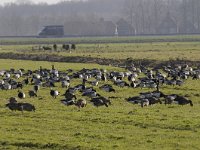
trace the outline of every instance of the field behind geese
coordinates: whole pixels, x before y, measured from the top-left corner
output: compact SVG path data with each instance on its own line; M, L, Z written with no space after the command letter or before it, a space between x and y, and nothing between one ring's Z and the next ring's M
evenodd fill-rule
M155 89L145 89L137 88L135 89L126 87L122 88L114 85L116 93L105 93L98 88L105 83L101 81L100 85L94 88L103 96L110 98L112 104L108 107L103 106L98 108L93 106L89 101L91 99L84 97L88 102L87 107L83 108L79 111L77 107L73 106L66 106L59 102L64 96L59 96L55 99L49 95L50 88L41 88L37 98L29 98L28 95L28 90L32 89L32 85L26 85L23 89L28 98L18 101L34 104L36 108L35 112L13 112L4 106L11 96L17 97L17 90L0 91L0 149L21 149L26 150L35 149L58 149L56 150L65 149L130 149L142 150L145 149L173 149L193 149L198 150L200 146L200 108L199 93L200 89L199 80L193 80L190 78L181 86L174 87L165 85L159 89L166 94L179 94L183 96L187 95L193 101L194 107L188 105L182 106L174 104L170 105L158 104L143 108L141 106L128 103L125 98L136 96L141 92L153 91ZM25 71L29 69L34 70L40 67L51 69L51 65L55 65L55 68L62 71L69 69L76 71L86 68L90 69L95 68L119 71L125 71L125 69L108 66L102 66L94 64L64 63L31 61L0 59L0 70L13 68L17 69L24 68ZM67 88L61 88L60 84L56 84L55 88L63 95ZM71 87L81 83L81 79L71 79ZM77 98L82 98L81 94L77 92ZM109 80L106 83L111 83ZM21 81L23 77L18 80Z
M109 64L113 64L112 61L123 62L127 60L134 60L138 62L147 61L145 60L152 61L156 63L161 63L165 61L171 61L175 60L182 61L194 61L199 62L200 54L200 35L186 35L182 36L156 36L116 37L83 38L59 38L55 39L51 38L0 38L0 59L8 59L6 58L14 59L39 60L45 61L46 60L55 61L87 63ZM69 44L74 42L76 45L76 49L71 52L62 49L62 44ZM49 50L39 50L39 46L47 46L52 48L53 44L57 44L57 51Z

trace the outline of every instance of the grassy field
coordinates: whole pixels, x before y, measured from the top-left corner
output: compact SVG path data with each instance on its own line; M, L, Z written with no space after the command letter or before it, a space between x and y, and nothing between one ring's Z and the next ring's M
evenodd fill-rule
M103 107L96 108L90 103L80 111L74 106L65 106L59 102L64 97L60 96L54 100L49 94L49 88L43 88L39 91L38 98L27 98L22 102L30 102L36 106L36 112L26 112L22 115L21 112L12 112L5 107L9 97L13 96L17 96L17 90L7 91L0 91L0 149L18 149L22 150L39 149L53 149L57 150L64 149L113 149L142 150L151 149L182 150L189 149L200 150L200 109L199 92L200 90L199 81L188 79L183 86L179 87L163 86L160 90L166 94L170 94L174 93L182 95L189 95L189 98L194 102L194 107L173 105L166 106L163 104L156 105L149 107L141 108L140 106L131 104L125 101L127 97L138 95L139 92L152 91L148 89L143 89L121 88L114 86L117 92L110 94L101 91L96 87L97 91L102 95L106 97L114 96L120 98L111 99L112 105L107 108ZM50 69L52 64L58 69L64 71L70 68L77 70L84 68L101 68L109 70L125 71L123 69L97 65L93 64L63 63L33 61L11 60L6 60L0 59L0 70L13 68L17 69L22 68L34 70L39 68L39 66ZM109 47L113 53L118 52L121 46L112 44ZM192 49L188 43L181 45L183 51L187 53L187 49ZM165 53L166 44L158 46L161 52ZM124 49L130 51L136 47L130 44ZM61 88L58 83L56 88L63 94L66 89ZM29 85L22 90L26 93L33 87ZM72 86L80 83L80 80L72 80ZM138 48L144 51L148 53L148 43L146 49ZM93 56L92 50L84 49ZM82 51L86 45L79 45ZM193 51L198 53L198 47ZM188 59L193 58L193 56L188 56ZM196 53L194 60L198 58ZM78 55L79 48L75 53ZM80 93L77 98L81 98ZM7 48L14 51L11 47ZM110 52L108 50L106 54ZM175 43L174 45L178 47ZM65 55L61 53L60 55ZM158 57L153 58L157 59Z
M142 36L122 37L85 37L79 38L81 37L69 38L26 38L28 37L22 38L0 38L0 44L7 45L15 45L34 44L47 44L58 43L62 44L67 42L68 43L85 44L90 43L88 44L99 43L97 44L104 43L142 43L161 42L199 42L200 40L200 35L175 35L173 36Z
M124 43L118 44L120 43L100 44L78 44L76 50L72 51L72 53L69 53L69 51L63 51L57 52L38 50L32 50L33 45L17 45L1 46L0 51L0 53L9 53L40 55L44 54L46 55L50 55L70 57L83 57L107 59L111 59L120 60L129 58L133 59L142 60L154 60L159 61L180 60L184 60L199 61L200 55L200 43L198 42L160 42L158 43ZM59 51L61 49L61 45L58 46Z

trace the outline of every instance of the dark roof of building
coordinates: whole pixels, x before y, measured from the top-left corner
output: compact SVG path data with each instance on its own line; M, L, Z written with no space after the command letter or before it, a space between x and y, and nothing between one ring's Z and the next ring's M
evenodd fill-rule
M65 27L62 25L45 25L47 26L43 26L46 27Z

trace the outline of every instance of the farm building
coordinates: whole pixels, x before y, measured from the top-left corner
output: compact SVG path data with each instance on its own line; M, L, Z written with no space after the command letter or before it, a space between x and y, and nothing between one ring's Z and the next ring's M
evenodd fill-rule
M53 36L57 37L61 37L64 36L64 27L61 25L51 25L49 26L44 26L40 32L39 32L38 36L41 37L53 37L51 36L55 37Z
M116 23L117 27L117 31L119 36L127 36L134 35L134 29L127 21L122 18Z

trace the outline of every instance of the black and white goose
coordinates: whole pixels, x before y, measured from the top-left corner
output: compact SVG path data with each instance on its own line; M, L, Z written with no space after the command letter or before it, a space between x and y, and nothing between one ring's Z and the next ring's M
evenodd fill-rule
M181 96L175 96L177 97L173 100L176 102L180 105L183 105L190 104L190 106L194 106L193 105L192 101L185 97Z
M19 79L21 77L20 74L16 74L14 75L15 79Z
M26 85L30 84L29 83L29 79L27 78L23 80L23 83Z
M103 84L100 88L100 89L105 91L108 92L115 92L115 89L111 86L113 85L106 84L104 86Z
M133 80L130 84L130 87L135 88L137 87L137 85Z
M150 105L148 104L150 104L148 99L142 99L141 102L141 107L148 106Z
M75 94L70 92L68 90L64 93L66 94L61 95L66 97L64 98L68 100L77 99Z
M62 102L61 103L68 106L71 105L75 105L76 103L74 99L69 100L65 99L60 101Z
M60 103L64 103L63 104L68 106L70 105L74 105L76 103L75 100L77 99L75 94L70 92L67 90L64 95L61 96L65 96L65 99L60 101L62 102Z
M90 92L85 92L81 95L83 96L87 96L93 98L99 96L99 94L95 91L88 91Z
M4 83L6 84L3 84L3 89L6 90L11 90L12 89L12 85L8 83Z
M102 74L101 79L103 81L107 81L107 78L105 74Z
M133 96L135 97L130 97L126 99L127 101L133 104L140 104L142 100L143 99L139 96Z
M18 97L21 99L25 99L25 93L21 91L18 91Z
M92 102L94 106L99 107L100 106L104 106L104 104L107 108L110 104L111 106L111 101L108 99L104 97L100 96L101 97L96 97L91 99L91 103Z
M50 91L50 95L54 98L56 98L59 94L60 93L56 90L51 89Z
M64 87L68 88L70 86L70 82L65 80L61 82L61 85L64 89Z
M88 83L92 85L93 86L98 86L99 82L96 80L94 81L89 81Z
M125 87L125 86L129 87L130 85L125 81L119 80L119 79L115 81L114 84L120 87Z
M166 95L165 98L165 106L166 104L170 104L174 103L175 98L176 100L177 95L176 94L172 94L170 95Z

